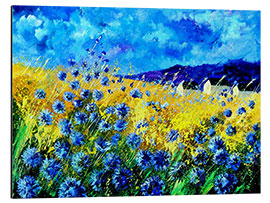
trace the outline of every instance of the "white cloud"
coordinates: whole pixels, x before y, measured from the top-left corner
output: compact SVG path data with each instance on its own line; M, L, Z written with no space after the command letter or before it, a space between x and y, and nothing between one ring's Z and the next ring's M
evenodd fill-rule
M22 32L26 30L27 28L27 30L35 28L40 26L41 25L43 21L37 18L33 15L29 15L26 19L25 15L23 15L16 24L16 28L17 28L19 32Z

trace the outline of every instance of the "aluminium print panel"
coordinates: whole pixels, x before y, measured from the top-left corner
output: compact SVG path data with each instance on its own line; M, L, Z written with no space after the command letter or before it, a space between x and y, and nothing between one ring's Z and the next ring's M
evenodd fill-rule
M11 198L52 198L114 196L186 195L201 194L225 194L260 193L260 16L260 11L164 9L31 6L12 6L12 184Z

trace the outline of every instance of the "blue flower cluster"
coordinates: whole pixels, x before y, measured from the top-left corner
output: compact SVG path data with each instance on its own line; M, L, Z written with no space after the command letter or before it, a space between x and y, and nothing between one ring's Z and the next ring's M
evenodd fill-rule
M53 118L52 120L53 115L50 111L49 113L49 110L43 110L40 112L40 116L38 118L40 122L41 125L52 125L52 124Z
M84 153L84 152L81 151L77 153L72 155L71 161L71 165L74 170L75 171L79 174L83 172L83 170L87 168L89 166L90 160L89 156Z
M165 185L163 181L160 177L156 176L152 176L152 177L146 179L144 183L141 186L141 194L145 196L155 196L162 195L164 193Z
M139 148L140 144L141 146L142 140L141 136L136 134L137 133L132 133L127 136L127 140L126 142L132 150L134 150L138 148Z
M52 106L54 111L57 113L62 114L65 112L65 107L64 102L62 102L58 100L56 100L53 104Z
M30 176L26 176L22 178L17 182L17 191L20 197L23 198L32 198L37 196L41 188L38 182L34 177Z
M236 178L233 174L224 173L224 174L219 175L215 182L215 186L214 188L218 194L222 194L231 193L234 188L236 183L238 182Z
M53 113L46 109L40 111L38 119L43 128L58 122L58 131L56 141L50 146L48 154L43 154L46 149L31 147L24 149L21 155L23 165L30 174L38 170L39 174L36 178L24 174L17 182L17 194L23 198L31 198L43 193L41 186L46 184L56 190L59 197L85 197L89 195L99 195L129 194L130 188L134 188L135 194L147 196L169 194L169 190L175 186L176 181L186 180L188 187L196 188L196 192L203 188L211 186L211 191L220 194L233 193L238 182L236 174L242 174L242 168L247 165L252 169L254 163L258 163L261 150L259 135L259 123L254 124L251 131L246 133L244 155L231 152L230 145L226 143L228 139L234 139L239 127L230 121L239 115L244 115L255 108L255 101L249 101L248 107L242 106L235 112L226 107L233 99L227 89L222 92L221 111L208 119L203 120L199 123L205 127L201 129L196 128L190 136L195 148L191 148L186 142L184 132L177 127L171 129L169 124L163 139L167 140L167 145L161 145L159 139L151 136L151 121L166 123L166 118L161 116L163 109L167 109L169 105L165 100L161 101L149 100L157 94L148 90L141 91L132 81L126 89L121 76L118 80L104 73L113 71L110 67L100 68L99 62L95 62L96 72L86 72L89 66L88 62L77 63L73 60L70 73L74 81L67 81L67 73L61 70L57 75L58 79L69 86L70 90L63 93L63 97L55 99L51 105ZM126 103L113 102L108 104L101 100L110 94L114 94L118 88L111 87L118 82L127 100L146 99L141 101L146 109L155 110L153 114L141 119L133 118L133 109ZM46 93L42 88L35 91L35 99L46 99ZM98 86L102 85L100 90L89 87L98 87L89 83L88 88L84 88L84 82L87 83L98 78ZM97 58L104 63L106 54L104 50ZM164 88L176 90L174 83L168 83ZM91 56L95 56L95 52L88 50ZM188 161L181 158L189 156ZM171 154L172 150L180 154ZM176 97L175 92L169 95ZM130 92L124 93L128 89L131 88ZM132 126L135 131L130 131ZM70 106L74 109L69 111ZM211 184L208 182L211 177ZM147 135L149 139L144 139ZM146 86L145 82L142 87Z
M62 182L59 188L58 195L60 198L75 197L87 197L86 192L86 190L84 186L82 186L81 181L82 180L76 180L75 178L67 177L64 182Z
M34 167L38 167L41 163L42 159L41 153L40 155L40 151L39 153L36 148L27 148L23 153L21 157L22 157L23 162L27 165L36 168Z
M51 158L51 159L46 158L43 162L40 169L40 173L42 176L43 177L49 181L54 179L56 176L60 176L61 175L61 171L62 167L60 163L54 159Z
M45 99L46 95L46 92L42 89L38 89L37 91L36 89L35 96L37 99Z

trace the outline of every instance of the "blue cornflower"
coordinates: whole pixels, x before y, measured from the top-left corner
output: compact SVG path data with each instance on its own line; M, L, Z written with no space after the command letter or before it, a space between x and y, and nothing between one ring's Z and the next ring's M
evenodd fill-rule
M17 191L20 197L23 198L31 198L36 197L38 193L41 189L41 188L38 182L34 177L30 176L24 176L23 178L19 179L19 181L17 183Z
M158 151L154 154L153 163L155 164L153 164L156 170L162 170L167 168L170 163L170 159L171 157L170 153L165 152L167 151L160 150Z
M107 153L106 156L104 156L102 161L104 165L105 170L111 170L113 171L119 168L120 167L122 162L119 156L113 153Z
M84 69L88 68L86 67L88 66L86 61L83 61L81 67Z
M89 83L92 79L92 75L88 73L83 76L83 80L87 83Z
M171 129L170 131L166 136L166 137L169 142L173 142L177 140L178 137L180 137L179 132L177 130Z
M215 182L215 186L214 188L217 193L220 194L232 193L234 188L234 185L238 182L235 176L231 174L225 173L219 175Z
M145 105L147 106L151 106L151 102L146 102Z
M118 141L122 140L121 139L121 135L119 133L115 133L115 135L111 137L111 140L112 146L118 146Z
M95 142L95 146L97 150L98 151L102 153L104 153L109 150L110 150L111 146L111 143L103 138L102 137L98 137L96 141Z
M146 83L144 82L142 85L142 87L146 87Z
M98 117L98 113L94 112L95 113L91 113L89 117L89 121L92 122L93 122L97 121Z
M79 125L82 124L86 123L88 119L87 116L87 114L83 112L76 112L74 116L74 119L77 125L78 123Z
M205 165L207 163L208 157L206 150L205 150L201 148L199 146L196 150L194 155L193 156L194 161L196 165L200 165L199 164Z
M75 172L77 172L79 174L88 167L90 162L89 158L90 157L83 152L81 150L80 152L76 152L78 153L72 155L71 160L71 165Z
M67 91L67 92L64 93L63 98L65 100L69 102L70 102L74 99L75 95L72 93Z
M37 89L35 93L35 97L38 99L45 99L46 95L46 92L42 89Z
M103 92L95 89L94 88L92 96L95 101L100 101L103 97Z
M115 131L121 132L126 129L128 124L125 120L121 119L120 119L116 121L114 125L114 130L117 130Z
M110 94L113 94L113 91L110 89L109 89L106 91Z
M226 168L235 170L236 171L237 171L241 163L241 160L239 156L235 154L231 154L233 155L230 155L227 161Z
M228 103L229 102L233 101L233 97L228 97L230 98L227 98Z
M40 122L41 125L52 125L52 113L47 110L44 110L40 112L40 116L38 118Z
M50 159L46 158L43 162L40 169L40 173L44 179L45 178L48 181L53 180L57 175L58 177L62 174L61 173L60 171L62 167L61 164L54 159L52 158Z
M142 150L138 152L136 157L136 161L139 167L140 167L144 170L152 166L153 164L154 157L152 153L150 151L146 150Z
M218 150L223 149L225 149L225 144L223 140L220 136L215 136L211 138L210 138L208 146L209 150L214 153Z
M126 87L125 86L121 86L120 90L121 89L124 93L126 89Z
M253 125L252 129L255 131L259 130L260 129L259 124L260 123L257 123Z
M80 73L78 69L76 68L75 68L71 70L71 75L74 77L76 77L80 75Z
M106 182L107 178L106 179L106 174L103 170L99 171L98 170L94 170L91 175L90 178L90 185L92 186L93 190L97 192L101 190L101 189L103 189L101 188L106 186Z
M109 72L109 68L107 66L104 70L105 73L108 73ZM103 61L105 61L104 59Z
M80 87L79 81L77 80L75 80L69 83L71 84L68 86L74 90L78 90Z
M80 97L81 95L82 99L85 99L89 98L90 94L90 90L86 89L82 89L80 93Z
M231 117L232 113L232 112L230 109L226 109L224 112L224 116L229 117Z
M21 156L24 163L28 166L34 167L34 168L40 165L42 160L42 156L41 156L40 152L38 152L36 148L29 148L25 149L25 150Z
M194 140L199 144L204 144L202 143L206 142L207 138L206 140L206 135L207 134L203 133L196 132L195 135Z
M204 184L206 175L205 170L203 168L195 167L197 168L193 168L190 173L190 183L197 185L201 185Z
M69 61L68 62L70 66L74 66L76 63L76 61L72 58L67 60Z
M214 127L210 127L207 132L207 134L211 137L215 135L216 133L215 128Z
M85 107L86 110L90 112L92 112L96 110L97 110L98 107L97 106L94 102L92 103L88 103Z
M246 143L250 145L253 145L255 143L256 139L256 133L254 132L248 132L246 136Z
M223 100L221 103L221 107L222 105L223 107L227 105L226 104Z
M222 165L226 163L228 158L228 153L223 149L219 149L221 150L217 150L214 155L213 160L214 163L218 165Z
M130 96L134 98L142 98L143 94L142 93L138 88L135 88L130 91Z
M101 85L105 86L109 86L110 84L109 85L110 81L109 78L106 76L102 78L100 82L101 84Z
M62 102L58 100L57 100L53 103L52 107L55 112L59 114L63 114L65 111L65 107L64 102Z
M64 142L58 141L54 144L55 153L56 157L60 159L68 158L67 157L67 156L70 150L70 144L68 142Z
M240 115L244 113L246 113L246 109L244 107L240 107L238 110L238 115Z
M71 132L70 138L73 145L78 146L84 144L85 139L83 134L74 130Z
M110 106L108 106L105 110L106 114L114 114L114 107Z
M97 79L100 77L100 72L94 72L94 78Z
M75 108L79 108L83 106L83 100L75 100L74 99L73 104Z
M142 138L138 135L134 133L132 133L127 136L127 140L126 142L131 149L134 150L140 147L140 146L142 142Z
M106 132L112 129L112 125L107 121L103 120L101 120L99 124L99 127L98 128L100 132Z
M259 140L255 142L253 148L254 153L255 153L259 154L261 151L261 144Z
M143 196L153 196L162 195L164 193L165 185L163 181L163 180L159 179L161 178L157 176L153 176L148 178L147 178L143 184L141 186L141 192Z
M67 75L65 72L61 71L59 71L57 75L58 79L62 81L64 81L66 79Z
M60 119L58 126L60 127L61 131L62 134L66 136L68 136L71 132L72 128L73 130L72 122L66 119Z
M254 109L255 103L253 100L250 100L248 106L252 109Z
M119 168L115 170L113 175L112 176L112 182L116 190L119 191L120 188L122 190L120 191L127 189L127 188L132 186L132 176L133 174L131 170L126 168Z
M215 125L216 124L220 123L219 122L219 119L214 116L213 115L210 119L210 122Z
M60 198L73 197L86 197L86 191L84 187L82 185L80 180L77 181L75 178L67 177L65 181L61 183L60 187L59 188L58 194Z
M236 134L236 127L233 127L231 124L227 126L226 130L225 130L227 135L231 136L235 134Z
M145 94L149 97L151 94L151 92L147 90L146 89Z
M118 104L115 108L115 111L116 115L120 117L120 118L124 118L129 114L130 108L124 103L120 103L122 104Z

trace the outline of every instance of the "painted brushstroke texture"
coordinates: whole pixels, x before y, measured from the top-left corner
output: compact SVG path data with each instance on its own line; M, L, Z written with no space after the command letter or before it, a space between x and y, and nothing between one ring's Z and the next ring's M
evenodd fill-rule
M118 8L87 8L65 7L30 7L13 6L13 61L21 60L18 56L34 60L41 55L44 60L49 59L48 66L67 65L69 57L79 62L88 55L84 50L93 46L95 39L102 35L103 39L101 49L105 49L111 64L120 63L122 73L128 73L130 64L135 72L141 72L168 68L176 64L194 66L198 65L224 63L229 60L242 59L248 62L260 62L260 11L199 10L154 9Z
M261 122L260 113L260 12L256 11L142 9L55 7L31 7L13 6L13 16L12 113L12 198L49 198L112 196L134 196L260 193Z

